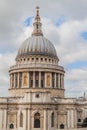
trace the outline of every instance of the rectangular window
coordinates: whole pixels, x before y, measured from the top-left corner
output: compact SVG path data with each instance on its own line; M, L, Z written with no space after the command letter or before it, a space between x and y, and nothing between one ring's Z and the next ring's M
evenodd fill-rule
M45 73L43 72L41 72L41 88L42 88L46 87L44 86L45 84Z
M30 72L29 75L29 86L30 88L33 87L33 72Z
M44 82L45 81L41 80L41 88L45 87L44 86Z
M58 74L56 74L56 86L58 89Z
M32 89L33 85L33 80L30 80L30 86Z
M39 85L39 72L35 72L35 87L37 87L38 89Z
M35 84L37 85L34 86L38 87L39 85L39 84L38 80L35 80Z

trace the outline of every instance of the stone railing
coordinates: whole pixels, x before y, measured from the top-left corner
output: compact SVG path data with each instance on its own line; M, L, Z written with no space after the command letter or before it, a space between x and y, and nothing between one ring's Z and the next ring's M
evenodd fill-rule
M11 98L11 97L7 99L7 102L10 103L18 103L19 102L21 98L19 97L20 98L16 97Z
M28 63L30 64L25 64L15 65L11 67L10 66L10 70L18 69L25 68L35 68L33 67L37 68L35 67L40 68L49 68L56 69L63 70L65 69L61 66L49 64L38 64Z
M63 99L55 97L52 97L52 101L56 103L71 104L72 104L76 103L76 99L74 98L70 98L72 99L68 98L65 98Z

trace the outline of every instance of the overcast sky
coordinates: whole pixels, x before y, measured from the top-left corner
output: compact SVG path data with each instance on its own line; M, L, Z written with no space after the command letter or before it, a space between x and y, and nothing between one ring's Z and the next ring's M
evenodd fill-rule
M65 81L66 97L82 97L85 91L87 94L87 0L34 0L0 0L0 96L6 96L8 95L9 81L9 73L8 73L10 66L14 65L15 63L15 58L17 54L18 49L22 43L26 38L30 37L32 32L33 28L32 24L34 19L35 13L35 9L37 5L40 7L40 12L41 20L43 25L42 29L43 29L44 36L51 41L56 48L58 56L60 60L60 65L64 66L66 72L65 75Z

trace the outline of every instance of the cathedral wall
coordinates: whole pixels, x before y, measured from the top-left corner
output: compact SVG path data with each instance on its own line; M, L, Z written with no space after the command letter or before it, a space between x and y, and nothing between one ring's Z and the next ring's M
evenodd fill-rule
M83 108L80 104L79 107L73 104L61 104L57 105L53 104L43 104L37 105L39 104L34 104L28 105L26 101L25 104L21 104L24 103L23 99L23 97L21 101L17 107L12 105L12 102L11 101L11 105L9 101L8 111L8 113L6 109L0 109L0 123L3 125L0 125L0 129L2 130L6 130L6 128L8 128L7 130L10 130L9 127L11 124L12 122L14 125L14 130L36 130L36 128L34 128L34 122L35 116L34 118L35 113L40 113L40 128L37 130L56 130L60 129L60 126L63 125L64 125L65 130L70 129L70 130L76 128L77 126L77 120L79 117L78 118L77 113L81 111L82 116L79 116L83 119L87 118L87 109L85 104ZM55 123L54 121L54 126L52 127L51 117L53 112L54 114L55 119L54 117ZM21 114L22 112L23 116L23 127L20 126ZM16 109L12 110L12 106ZM34 93L32 93L30 94L34 96ZM7 106L2 105L3 108ZM27 96L26 99L27 100L28 100ZM32 96L31 97L32 99Z
M50 93L48 92L42 92L44 93L40 92L31 92L29 93L25 93L24 100L25 102L32 103L50 103L51 101L50 97Z
M36 89L36 88L31 89L27 88L29 89L25 88L20 88L22 89L9 89L9 95L10 97L14 97L25 96L23 95L27 92L32 92L30 91L34 92L38 92L36 91L41 92L41 91L44 92L42 91L46 92L48 91L52 94L50 95L56 97L56 96L60 97L64 97L64 89L53 89L49 88L41 89L40 88Z

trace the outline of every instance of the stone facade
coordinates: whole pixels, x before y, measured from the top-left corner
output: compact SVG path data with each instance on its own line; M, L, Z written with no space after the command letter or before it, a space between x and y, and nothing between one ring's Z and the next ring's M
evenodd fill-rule
M74 129L82 127L87 127L87 101L86 97L78 98L79 99L71 98L65 98L64 93L65 92L64 85L64 76L65 72L63 67L58 65L59 60L56 54L56 51L52 44L48 40L43 37L43 34L41 29L41 25L39 13L39 7L37 7L37 11L34 24L34 30L32 34L32 38L26 41L24 45L19 49L18 54L16 58L16 64L10 68L9 72L10 76L10 78L9 97L5 98L0 98L0 130L11 130L9 129L18 130L48 130L69 129ZM38 50L39 47L39 52Z

